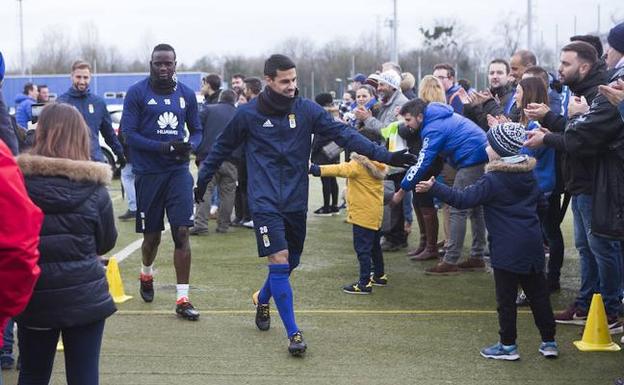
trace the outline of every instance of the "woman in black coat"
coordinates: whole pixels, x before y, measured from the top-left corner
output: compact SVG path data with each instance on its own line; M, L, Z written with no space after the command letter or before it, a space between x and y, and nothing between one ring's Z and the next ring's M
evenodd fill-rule
M45 107L41 114L36 132L35 143L30 153L19 156L18 163L24 175L29 197L45 214L39 245L41 274L27 308L17 319L21 367L18 384L49 384L59 334L63 337L67 384L97 384L99 375L99 357L105 319L117 310L109 293L104 269L98 258L115 246L117 234L114 224L112 204L106 186L112 179L109 165L90 161L89 131L80 113L74 108L65 104L52 104Z

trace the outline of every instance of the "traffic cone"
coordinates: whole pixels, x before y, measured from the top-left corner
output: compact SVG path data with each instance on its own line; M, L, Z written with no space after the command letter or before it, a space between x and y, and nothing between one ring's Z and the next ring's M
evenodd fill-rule
M620 346L613 342L609 332L607 318L602 298L600 294L594 294L591 303L587 320L581 341L574 341L575 346L582 351L620 351Z
M119 269L118 264L115 257L110 257L107 267L106 276L108 283L109 287L109 291L115 303L122 303L132 298L131 296L125 295L125 293Z

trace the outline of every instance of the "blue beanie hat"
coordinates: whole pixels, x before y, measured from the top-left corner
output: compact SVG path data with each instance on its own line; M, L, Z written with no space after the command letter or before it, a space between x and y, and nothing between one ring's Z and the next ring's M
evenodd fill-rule
M608 44L613 48L619 52L624 54L624 22L613 27L610 31L607 38Z
M364 74L361 73L357 73L353 78L352 80L356 82L363 83L365 82L367 78Z
M525 127L519 123L508 122L499 124L489 130L487 134L488 143L496 153L502 157L505 157L517 155L522 147L526 137Z
M0 51L0 83L3 79L5 74L5 65L2 53Z

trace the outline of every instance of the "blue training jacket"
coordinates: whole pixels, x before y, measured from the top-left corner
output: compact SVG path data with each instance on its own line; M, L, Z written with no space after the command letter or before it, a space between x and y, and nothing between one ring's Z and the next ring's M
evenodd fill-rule
M185 123L190 135L188 141L196 151L202 139L202 127L200 122L197 103L194 91L178 81L177 86L171 94L163 95L155 93L149 85L149 77L130 87L124 100L124 106L121 124L122 131L126 139L132 161L133 170L134 174L152 174L189 168L188 162L179 162L174 154L162 154L163 143L186 139Z
M251 213L268 212L288 212L307 211L308 201L308 174L312 134L317 134L336 142L339 146L385 163L389 162L390 154L384 147L376 145L348 126L333 119L322 107L307 99L296 97L289 113L282 116L264 115L257 110L257 98L238 108L235 115L216 142L206 159L202 162L198 177L198 186L206 186L222 162L238 147L242 144L245 155L248 175L248 193Z
M32 118L32 114L31 107L36 101L28 96L23 94L16 95L15 102L16 108L15 117L17 124L24 128L28 128L28 123Z
M473 166L487 162L488 158L485 149L487 142L486 134L481 128L470 120L453 112L453 108L448 105L434 102L427 105L424 114L424 119L421 130L422 146L417 163L409 169L401 184L401 188L406 191L410 191L424 176L431 165L440 153L453 168L459 169Z
M103 98L91 93L88 89L84 92L80 91L71 86L68 91L58 97L57 102L60 102L72 105L81 113L90 130L91 160L103 162L105 159L100 147L99 140L100 131L105 141L117 156L123 155L123 149L113 129L110 115L106 107L106 104Z

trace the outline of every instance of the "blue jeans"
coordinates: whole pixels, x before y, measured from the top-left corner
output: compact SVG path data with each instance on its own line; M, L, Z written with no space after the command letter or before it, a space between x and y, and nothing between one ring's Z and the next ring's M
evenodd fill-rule
M97 385L99 381L99 359L105 319L91 324L78 326L69 328L40 330L31 329L25 326L19 325L18 329L19 345L21 365L18 382L19 385L49 385L59 333L63 338L67 385L77 385L82 384Z
M5 328L3 335L3 342L0 354L4 355L5 354L12 354L13 350L14 340L14 323L13 319L9 319Z
M370 280L370 275L373 271L377 277L384 275L384 265L383 256L380 244L381 231L369 229L353 224L353 236L354 248L356 252L359 263L359 284L366 285Z
M127 163L125 167L121 171L121 181L124 188L125 193L128 204L128 211L136 211L137 208L136 203L135 180L135 177L132 170L132 163Z
M572 207L574 218L574 228L575 244L580 256L581 278L581 285L575 305L582 310L588 310L594 293L601 293L606 310L607 316L617 316L620 304L621 270L622 266L620 242L593 235L591 231L592 209L592 196L583 194L572 197Z

